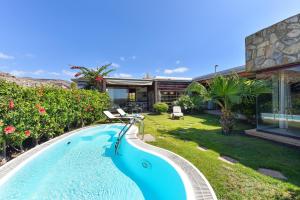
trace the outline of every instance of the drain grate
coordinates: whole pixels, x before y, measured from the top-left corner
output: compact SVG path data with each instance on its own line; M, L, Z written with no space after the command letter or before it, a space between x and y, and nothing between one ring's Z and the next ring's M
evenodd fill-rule
M142 160L141 164L143 168L147 169L151 169L152 168L152 164L147 160Z

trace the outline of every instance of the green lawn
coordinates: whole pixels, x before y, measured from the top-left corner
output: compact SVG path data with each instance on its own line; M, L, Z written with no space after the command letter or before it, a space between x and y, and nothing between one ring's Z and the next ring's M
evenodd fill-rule
M156 137L156 142L152 142L151 144L170 150L182 156L193 163L206 177L216 192L218 199L300 199L300 149L294 148L264 140L244 135L243 131L251 126L238 122L232 135L227 136L220 134L220 127L218 121L218 117L206 114L185 116L185 120L171 120L167 114L161 115L155 115L147 114L145 121L145 134L151 134ZM256 171L259 167L274 169L282 172L289 179L286 181L278 180L261 174ZM240 162L234 165L223 162L218 159L219 155L226 155L238 160ZM209 149L206 151L202 151L196 148L199 145Z

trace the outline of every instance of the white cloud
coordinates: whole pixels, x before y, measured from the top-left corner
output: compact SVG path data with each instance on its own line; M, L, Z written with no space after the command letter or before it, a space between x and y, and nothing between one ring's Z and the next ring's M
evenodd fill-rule
M113 77L122 78L130 78L133 76L130 74L124 73L120 73L118 74L114 74Z
M13 70L9 72L11 73L10 74L14 75L15 76L23 76L27 74L27 72L22 70Z
M10 60L16 58L14 56L8 55L4 53L0 52L0 59Z
M136 58L136 56L132 55L134 56L127 57L121 56L120 59L122 61L131 60L135 60Z
M166 74L181 73L185 72L189 69L186 67L177 67L179 68L169 69L165 69L164 72Z
M74 77L76 73L72 72L74 71L62 70L62 73L65 75L72 77Z
M39 75L47 73L45 71L40 69L41 70L38 70L31 72L33 75Z
M59 76L60 74L61 73L55 72L49 72L50 75Z
M176 60L175 64L176 62L176 64L180 64L181 61L180 60Z
M121 66L119 64L115 63L111 63L111 67L115 68L119 68Z

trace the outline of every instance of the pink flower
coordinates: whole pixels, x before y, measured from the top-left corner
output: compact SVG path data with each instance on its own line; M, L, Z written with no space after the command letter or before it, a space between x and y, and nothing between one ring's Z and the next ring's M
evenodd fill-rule
M9 109L13 109L15 105L14 106L14 101L12 100L10 100L9 105Z
M39 113L42 115L46 114L46 112L45 108L41 107L39 109Z
M72 66L71 69L81 69L83 67L77 66Z
M30 130L28 130L24 131L24 132L26 136L30 136L31 133Z
M78 77L82 74L79 72L77 73L73 76Z
M99 82L103 80L103 77L101 76L96 76L95 81Z
M15 127L13 126L8 126L4 128L4 131L6 135L9 134L16 132L15 131Z

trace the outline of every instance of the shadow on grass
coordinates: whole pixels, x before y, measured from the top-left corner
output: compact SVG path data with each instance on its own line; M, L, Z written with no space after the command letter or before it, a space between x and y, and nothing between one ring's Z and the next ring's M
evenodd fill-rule
M300 149L284 145L245 135L241 129L233 131L233 133L229 135L222 135L220 129L212 130L207 130L193 127L185 128L180 127L175 129L162 129L158 128L157 131L162 135L166 134L178 139L185 141L192 141L205 148L215 151L221 155L225 155L236 159L241 164L256 170L262 167L280 171L288 178L287 182L300 186ZM192 116L201 119L201 123L207 125L217 126L217 119L204 120L203 116ZM297 195L300 191L295 191Z

